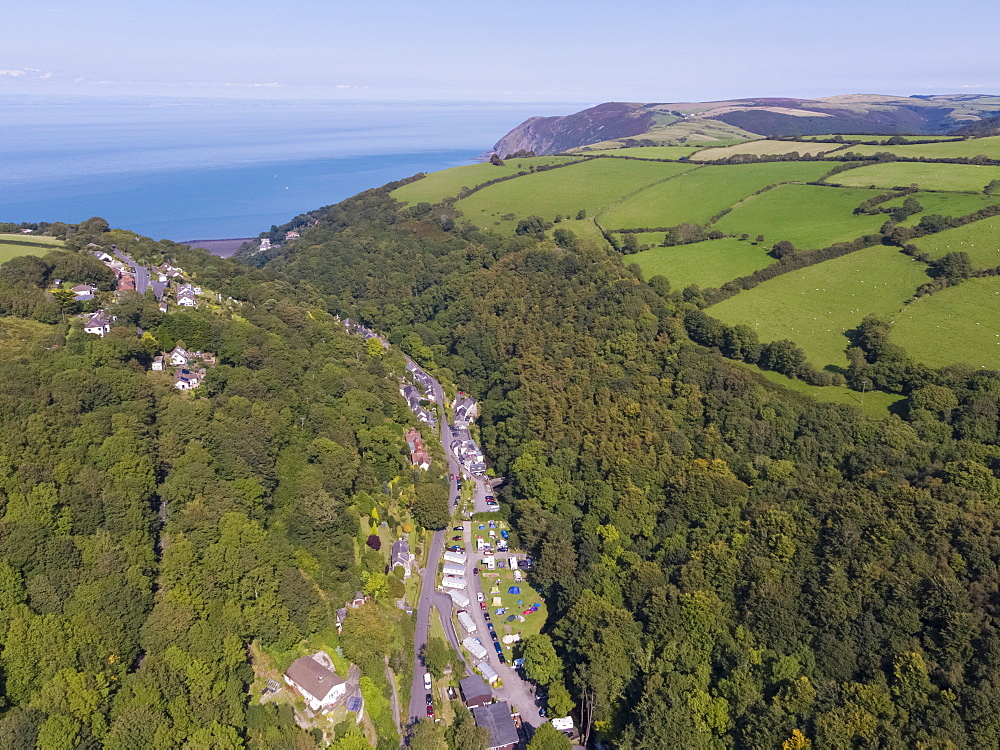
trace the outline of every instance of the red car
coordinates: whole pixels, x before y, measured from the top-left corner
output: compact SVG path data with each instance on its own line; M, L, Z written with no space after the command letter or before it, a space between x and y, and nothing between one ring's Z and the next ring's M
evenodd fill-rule
M481 611L482 609L484 612L487 608L485 601L484 602L480 602Z
M426 715L429 717L433 718L434 716L434 712L433 705L429 704L428 704L426 708Z

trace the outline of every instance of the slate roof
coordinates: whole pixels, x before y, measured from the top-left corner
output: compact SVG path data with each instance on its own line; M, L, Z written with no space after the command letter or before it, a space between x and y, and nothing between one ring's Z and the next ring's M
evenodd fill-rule
M284 674L302 689L321 702L330 692L333 688L344 683L343 679L310 657L304 656L294 661Z
M490 734L489 748L500 748L515 745L519 740L519 736L513 721L508 703L505 701L479 706L471 709L477 724L488 729Z
M460 686L463 697L466 703L474 702L487 696L487 702L492 699L492 692L489 686L485 684L484 680L479 675L474 675L460 680Z

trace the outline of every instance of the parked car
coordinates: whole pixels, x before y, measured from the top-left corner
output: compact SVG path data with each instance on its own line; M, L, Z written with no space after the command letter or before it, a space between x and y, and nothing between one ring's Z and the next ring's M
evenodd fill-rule
M431 693L427 693L426 696L426 704L428 705L432 705L433 701L433 696Z
M490 616L488 611L483 611L483 615L488 625L490 624Z
M453 531L464 531L464 525L458 525L453 528Z
M495 629L492 623L488 621L487 622L487 627L490 632L493 632Z
M480 574L480 571L478 567L477 567L473 569L473 573L476 577L477 576Z
M432 685L431 676L429 672L425 672L423 678L424 686L425 690L431 690Z
M480 604L481 610L485 611L487 608L485 601L480 601Z
M457 552L462 552L465 550L459 545L454 545L447 547L448 551Z
M504 655L502 652L498 652L498 660L499 660L501 664L506 664L506 660Z
M433 706L434 705L428 704L426 708L426 713L427 717L433 718L434 716L434 710Z
M462 537L463 536L457 535L452 537L452 541L461 541Z
M495 631L491 630L490 633L491 638L494 642L498 641L498 637Z
M494 642L493 644L496 651L498 655L502 655L502 648L499 642Z
M477 595L477 599L480 603L485 602L485 596L482 592L478 592Z

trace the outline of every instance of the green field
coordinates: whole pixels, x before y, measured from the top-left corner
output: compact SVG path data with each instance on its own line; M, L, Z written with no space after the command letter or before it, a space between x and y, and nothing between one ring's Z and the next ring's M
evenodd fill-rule
M856 168L832 176L827 182L846 186L887 188L915 184L927 190L964 191L982 192L985 186L995 179L1000 179L1000 166L988 166L909 162L890 162Z
M880 152L886 152L905 157L948 158L973 157L984 155L992 159L1000 159L1000 136L987 137L970 139L962 141L926 144L891 146L873 146L863 145L853 146L847 149L854 153L862 155L873 155Z
M762 342L788 338L802 347L811 363L820 368L830 365L842 367L847 365L845 350L848 344L844 332L856 327L867 314L892 315L910 298L917 287L928 280L926 267L892 248L878 246L865 249L777 277L709 308L707 313L730 324L745 323L755 328Z
M900 222L904 226L910 226L918 224L922 216L936 214L954 217L964 216L972 213L989 205L1000 203L1000 196L994 196L976 195L967 193L925 192L921 191L913 194L924 210ZM880 205L886 207L900 206L905 198L900 197Z
M694 167L683 164L610 159L593 159L586 162L559 169L529 175L490 186L460 201L456 205L473 224L489 228L496 226L506 229L513 229L517 219L502 219L508 213L520 218L535 214L551 221L557 214L575 216L580 209L585 209L589 216L635 192Z
M828 165L820 162L777 162L776 163L718 166L703 166L674 179L652 186L600 215L600 222L607 229L673 226L683 222L703 223L719 212L769 185L791 181L808 181L817 179L828 170Z
M523 158L509 160L502 166L496 166L487 162L458 167L432 173L421 179L392 191L391 196L404 203L416 203L423 202L436 203L447 197L456 196L463 186L472 188L488 181L526 170L533 166L553 164L576 160L571 157L547 156L545 157Z
M904 347L913 357L934 367L960 363L992 369L1000 369L1000 317L996 314L1000 306L1000 277L970 279L957 286L948 288L912 303L896 316L891 338L892 342Z
M836 242L848 241L866 234L877 233L888 217L884 215L856 215L852 212L861 202L879 193L870 190L801 185L784 185L748 199L712 226L726 233L747 233L754 237L762 233L768 246L783 240L791 241L799 250L826 247Z
M688 156L696 151L704 149L703 147L683 146L651 146L647 147L628 147L616 149L608 149L590 150L589 146L574 152L582 155L596 155L625 156L654 159L677 159Z
M743 365L762 375L770 381L790 390L803 394L821 402L855 406L871 416L878 417L886 416L891 407L904 399L904 396L877 391L869 391L863 394L852 390L844 386L815 386L798 379L788 377L776 372L763 370L754 365L745 364Z
M759 155L781 155L796 152L803 156L808 155L817 155L843 148L843 144L809 143L769 140L757 140L725 147L708 149L700 152L691 158L709 160L721 159L740 154Z
M593 219L588 218L583 220L564 220L554 226L559 227L572 231L578 238L592 242L598 246L606 248L609 247L602 233L595 223ZM663 240L662 234L658 242Z
M951 252L962 251L967 253L975 268L984 269L1000 266L1000 217L993 217L959 227L916 239L913 243L933 258L939 258Z
M44 247L7 243L0 241L0 264L13 258L28 255L35 255L41 257L47 253L48 249Z
M28 242L34 244L46 246L63 246L65 242L57 238L40 235L13 233L0 233L0 243L7 241Z
M740 276L748 275L759 269L777 261L767 255L767 247L732 238L725 238L673 247L659 247L623 257L625 263L638 263L646 279L660 274L671 281L672 289L681 289L693 284L703 287L717 287ZM640 242L645 243L657 237L662 241L663 233L650 233L640 236Z

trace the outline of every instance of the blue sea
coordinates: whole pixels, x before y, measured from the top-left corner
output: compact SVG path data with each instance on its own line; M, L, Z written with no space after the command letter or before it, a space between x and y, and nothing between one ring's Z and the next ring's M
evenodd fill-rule
M567 114L581 108L575 104L314 102L162 99L132 100L33 100L0 98L0 221L80 221L99 215L111 224L159 239L185 240L252 237L303 212L334 203L363 190L412 175L474 162L509 130L531 115Z

